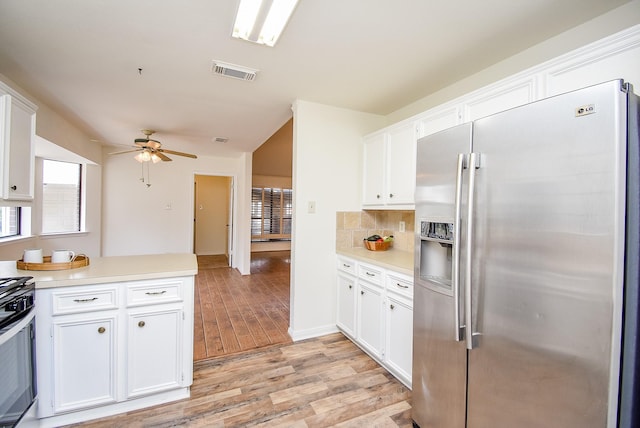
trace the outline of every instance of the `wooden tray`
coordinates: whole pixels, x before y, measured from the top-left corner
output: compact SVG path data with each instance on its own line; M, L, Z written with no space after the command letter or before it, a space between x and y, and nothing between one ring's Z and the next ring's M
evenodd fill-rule
M17 260L17 269L23 270L42 271L47 271L64 270L84 267L89 265L89 258L84 255L77 255L75 259L71 262L61 263L51 263L51 257L47 256L43 257L43 263L35 263L25 262L22 260Z

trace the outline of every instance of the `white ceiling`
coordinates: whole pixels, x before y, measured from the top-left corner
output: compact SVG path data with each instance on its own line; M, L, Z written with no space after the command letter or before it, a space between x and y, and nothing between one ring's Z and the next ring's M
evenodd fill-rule
M230 151L253 151L291 117L290 105L297 99L385 115L473 73L629 1L624 0L301 0L277 45L272 48L230 38L237 0L0 0L0 72L55 109L103 144L130 145L144 127L158 130L155 136L166 148L204 155L222 155ZM260 70L252 83L211 74L211 63L215 59ZM211 141L216 137L230 138L225 144Z

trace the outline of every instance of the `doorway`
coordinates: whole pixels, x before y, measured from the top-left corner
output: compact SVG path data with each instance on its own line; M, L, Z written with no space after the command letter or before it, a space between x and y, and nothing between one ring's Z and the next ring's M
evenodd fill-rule
M215 256L219 258L224 257L227 266L232 266L233 246L233 177L227 176L205 175L196 174L194 178L194 239L193 246L195 254L199 256Z

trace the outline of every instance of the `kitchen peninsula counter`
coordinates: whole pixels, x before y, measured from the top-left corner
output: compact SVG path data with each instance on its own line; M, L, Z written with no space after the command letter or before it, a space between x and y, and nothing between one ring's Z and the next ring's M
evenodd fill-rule
M15 261L0 261L0 273L1 277L26 276L34 277L37 289L130 281L189 276L196 275L198 270L196 256L192 254L181 253L179 254L163 254L145 255L100 257L90 258L88 266L79 268L54 271L17 270Z
M393 248L386 251L370 251L363 247L354 248L337 249L336 254L352 258L362 262L369 263L410 276L414 275L414 254L411 252L398 250Z

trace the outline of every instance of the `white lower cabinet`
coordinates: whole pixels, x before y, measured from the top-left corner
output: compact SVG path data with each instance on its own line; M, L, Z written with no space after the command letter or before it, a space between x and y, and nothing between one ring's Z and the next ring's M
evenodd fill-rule
M337 301L337 327L349 338L407 386L411 388L413 325L413 312L412 308L413 292L413 277L366 263L362 263L343 256L338 256Z
M178 308L159 311L149 311L129 314L128 320L127 367L127 397L134 397L181 387L181 362L182 356L181 337L182 311Z
M412 364L413 334L412 335L413 313L412 302L407 298L388 294L386 306L385 304L387 325L385 343L385 361L388 366L392 368L392 371L406 383L411 383Z
M117 283L36 289L36 330L40 332L36 337L36 358L38 369L38 399L37 417L41 419L41 426L55 426L112 414L187 397L192 380L193 316L193 276Z
M357 334L356 339L360 345L366 348L375 357L381 358L383 351L383 301L384 289L363 281L359 281L358 288L357 330Z
M345 334L351 338L355 338L356 334L355 330L356 320L356 282L355 277L341 273L338 273L338 290L337 313L337 325Z
M54 412L64 412L97 405L116 402L116 350L117 313L113 311L102 313L99 317L83 315L69 315L56 318L53 323L53 358Z

